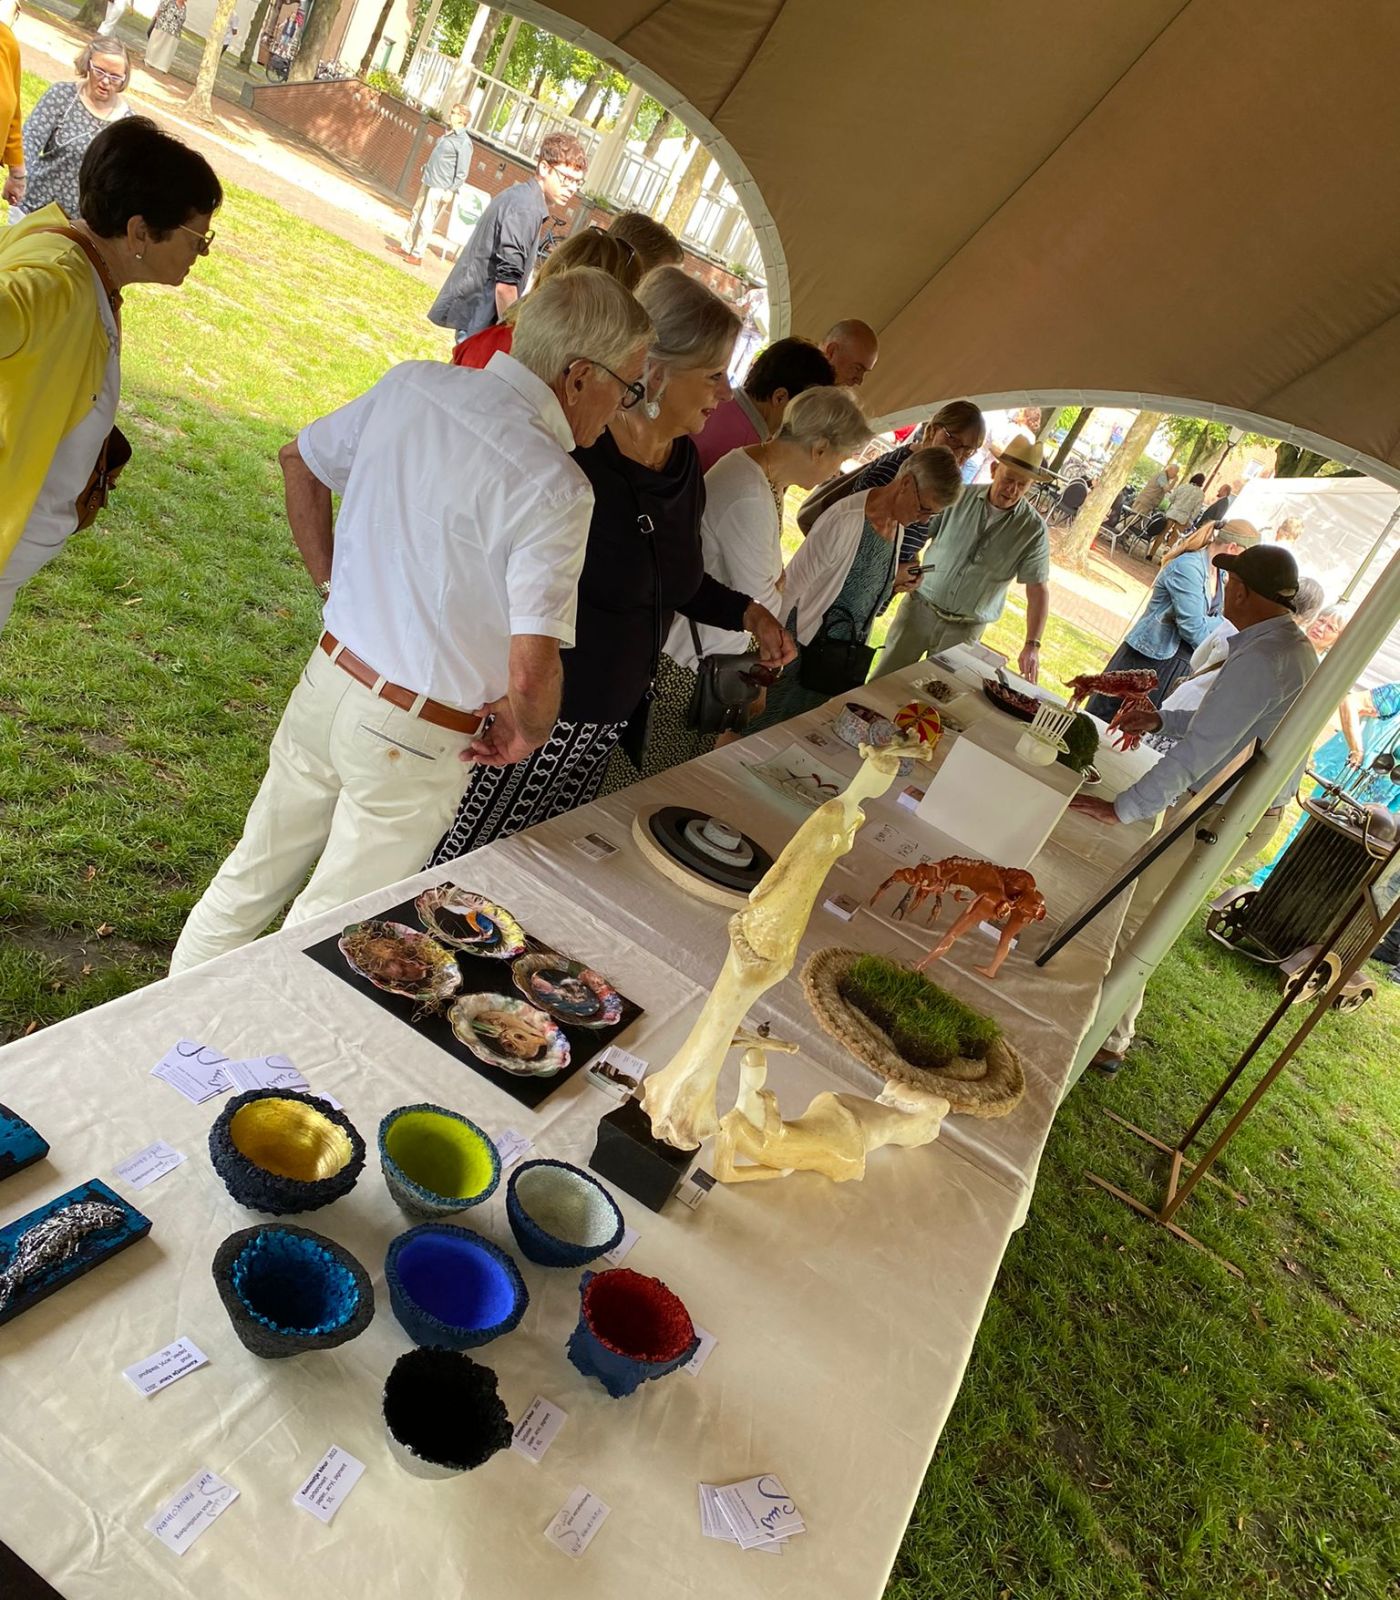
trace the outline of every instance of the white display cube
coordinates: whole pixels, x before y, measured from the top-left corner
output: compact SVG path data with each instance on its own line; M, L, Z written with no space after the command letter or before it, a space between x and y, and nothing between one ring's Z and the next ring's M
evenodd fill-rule
M1047 767L1033 767L1015 754L1015 746L1026 725L998 712L958 736L936 771L916 812L919 817L964 847L967 854L1006 867L1029 868L1080 787L1080 776L1059 762Z

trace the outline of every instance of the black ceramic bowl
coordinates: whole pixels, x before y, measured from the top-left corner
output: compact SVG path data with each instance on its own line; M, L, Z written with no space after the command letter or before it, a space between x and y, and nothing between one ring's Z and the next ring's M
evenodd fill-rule
M212 1270L219 1294L240 1341L254 1354L268 1360L333 1348L363 1333L374 1315L374 1297L369 1275L353 1255L331 1240L307 1229L283 1223L261 1225L231 1234L216 1252Z

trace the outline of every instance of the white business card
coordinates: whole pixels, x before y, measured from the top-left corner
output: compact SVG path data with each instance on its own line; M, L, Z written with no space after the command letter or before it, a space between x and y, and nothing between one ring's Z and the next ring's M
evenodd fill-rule
M838 893L827 897L823 903L823 909L845 921L850 921L860 909L860 902L848 893Z
M339 1447L331 1445L305 1482L292 1497L292 1502L324 1523L329 1523L365 1471L364 1464Z
M718 1488L701 1482L698 1486L702 1536L728 1542L738 1546L739 1540L718 1505ZM762 1543L753 1547L757 1552L778 1555L784 1553L786 1539L780 1539Z
M533 1147L532 1140L513 1129L507 1129L495 1139L501 1166L503 1172L524 1157Z
M918 806L925 797L926 790L915 785L909 785L902 789L897 798L897 804L909 810L916 810Z
M513 1430L512 1448L537 1463L544 1455L567 1420L567 1413L543 1396L536 1396Z
M152 1355L123 1369L123 1375L145 1396L153 1395L206 1363L208 1358L187 1337L182 1337Z
M264 1089L290 1089L305 1092L309 1090L309 1082L287 1057L274 1054L262 1057L228 1062L225 1068L234 1088L241 1091Z
M602 1259L615 1267L620 1265L638 1241L639 1235L637 1231L631 1227L625 1225L622 1238L613 1249L603 1254Z
M632 1096L649 1070L649 1064L645 1059L630 1053L612 1044L599 1053L588 1066L585 1076L588 1083L619 1102L627 1100Z
M187 1157L164 1141L156 1141L113 1167L114 1173L134 1189L143 1189L186 1161Z
M697 1377L717 1343L717 1338L707 1330L696 1324L695 1333L699 1340L699 1345L695 1353L682 1369L692 1376Z
M733 1530L741 1547L747 1549L805 1531L805 1524L795 1504L777 1477L771 1474L762 1475L719 1488L716 1497L719 1508Z
M151 1070L151 1074L167 1081L192 1103L198 1104L230 1089L231 1081L226 1070L228 1058L212 1048L191 1040L179 1040Z
M564 1506L545 1530L545 1537L572 1558L581 1556L610 1512L610 1507L581 1486L577 1486Z
M594 832L590 832L573 841L574 848L592 861L601 861L617 853L617 847L601 834Z
M211 1471L202 1471L189 1480L144 1526L177 1555L182 1555L239 1496L239 1490Z
M697 1210L714 1187L715 1181L712 1175L702 1169L695 1169L682 1181L676 1192L676 1198L691 1210Z

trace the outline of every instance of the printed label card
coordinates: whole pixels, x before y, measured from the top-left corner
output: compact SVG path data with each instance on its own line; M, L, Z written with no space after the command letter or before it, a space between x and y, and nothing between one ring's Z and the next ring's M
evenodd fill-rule
M576 1558L582 1555L612 1509L583 1487L579 1485L545 1531L545 1536L567 1555Z
M332 1444L306 1481L292 1497L292 1502L328 1525L365 1471L364 1464L339 1447Z
M177 1555L182 1555L239 1496L239 1490L212 1472L205 1471L195 1475L143 1526Z
M512 1448L537 1463L547 1451L567 1420L567 1413L543 1396L536 1396L513 1430Z
M187 1337L182 1337L148 1357L123 1369L123 1375L145 1396L154 1394L207 1363L208 1358Z

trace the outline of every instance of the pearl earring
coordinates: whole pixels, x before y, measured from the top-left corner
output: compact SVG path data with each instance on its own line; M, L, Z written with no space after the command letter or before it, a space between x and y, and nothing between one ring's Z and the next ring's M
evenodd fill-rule
M655 400L649 399L644 402L642 409L649 420L654 421L659 417L660 407L659 402Z
M135 255L135 259L138 261L144 260L144 252L137 252Z

